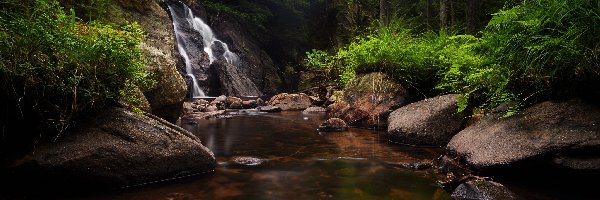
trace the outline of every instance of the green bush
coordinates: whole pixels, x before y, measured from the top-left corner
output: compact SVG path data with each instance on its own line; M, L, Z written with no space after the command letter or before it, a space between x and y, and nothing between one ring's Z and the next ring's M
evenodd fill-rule
M465 93L476 104L486 107L494 107L502 103L508 103L514 107L508 114L512 114L522 106L534 102L551 98L567 98L578 96L599 95L585 85L598 85L600 76L599 59L600 41L596 38L600 33L600 15L600 3L588 0L535 0L525 2L510 9L496 13L483 32L480 44L474 50L485 59L481 64L469 66L460 65L447 72L444 84L450 85L449 91Z
M30 4L15 0L3 1L0 15L0 89L4 96L2 101L15 102L16 109L7 109L3 115L9 116L14 115L15 120L38 120L51 132L59 133L67 129L81 112L99 108L109 104L114 104L136 86L147 87L153 83L141 60L141 54L138 46L142 38L142 32L135 23L119 27L114 27L93 22L83 24L76 18L73 10L66 14L56 1L38 0ZM11 114L10 110L19 111Z
M339 83L344 84L358 72L365 71L383 71L391 74L403 83L420 91L450 92L463 94L458 108L463 111L468 105L486 108L493 108L501 104L509 105L508 115L512 115L526 104L553 98L569 98L575 96L599 96L598 92L585 85L598 85L600 81L600 42L597 38L600 33L600 3L587 0L532 0L495 14L479 38L469 35L460 35L427 33L418 35L403 27L401 22L380 28L337 51L335 55L323 58L322 53L316 51L308 54L308 64L331 69L337 72Z

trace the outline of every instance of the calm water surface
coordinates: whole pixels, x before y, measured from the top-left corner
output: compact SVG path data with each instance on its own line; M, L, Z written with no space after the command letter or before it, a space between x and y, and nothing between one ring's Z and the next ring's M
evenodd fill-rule
M402 163L428 162L441 154L441 149L433 148L417 148L394 145L385 140L380 132L362 129L351 129L347 132L335 133L319 133L316 129L318 125L325 120L325 116L320 114L303 114L299 112L285 112L272 114L260 113L256 110L228 111L229 117L223 119L197 120L183 120L181 126L195 134L202 139L203 144L213 151L217 158L219 165L214 174L139 188L130 189L85 199L450 199L448 194L436 185L433 172L402 169L394 167ZM236 156L254 157L263 160L261 164L253 166L235 164L232 160Z

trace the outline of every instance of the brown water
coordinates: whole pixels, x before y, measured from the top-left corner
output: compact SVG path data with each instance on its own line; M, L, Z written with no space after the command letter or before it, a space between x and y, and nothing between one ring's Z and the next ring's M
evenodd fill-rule
M351 129L347 132L335 133L319 133L316 129L319 123L324 120L324 115L306 115L299 112L287 112L272 114L260 113L254 110L228 112L229 118L205 120L184 120L181 126L199 136L205 145L215 153L219 165L214 173L206 176L140 188L132 189L94 197L90 199L449 199L449 195L436 185L432 172L396 168L394 164L404 163L427 162L441 154L441 149L431 148L416 148L394 145L387 142L379 132L361 129ZM253 166L236 164L231 161L235 156L248 156L261 159L263 163Z

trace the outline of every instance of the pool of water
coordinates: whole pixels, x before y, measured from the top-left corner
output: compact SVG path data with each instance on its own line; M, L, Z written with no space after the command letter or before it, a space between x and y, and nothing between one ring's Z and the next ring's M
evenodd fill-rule
M85 199L450 199L449 195L435 184L435 175L429 171L417 171L395 167L403 163L428 162L442 153L440 148L418 148L395 145L391 144L383 138L381 132L351 128L348 132L330 133L320 133L315 129L326 118L320 114L302 114L301 112L261 113L255 110L229 111L226 118L205 120L183 120L180 125L202 139L203 144L214 152L219 164L215 172L209 175L155 185L89 197ZM262 162L257 165L241 165L231 161L239 156L258 158Z

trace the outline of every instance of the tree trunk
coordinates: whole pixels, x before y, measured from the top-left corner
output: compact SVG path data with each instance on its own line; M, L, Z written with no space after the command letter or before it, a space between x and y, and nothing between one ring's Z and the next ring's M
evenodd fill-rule
M435 21L432 19L434 14L432 13L433 9L432 4L433 0L427 0L426 11L426 16L427 30L431 30L433 26L432 22Z
M382 25L387 25L390 23L392 16L392 12L391 14L392 8L392 0L380 0L380 21Z
M480 0L468 0L467 4L466 15L466 32L469 34L476 34L479 28L479 17L481 8L481 4Z
M439 14L440 20L440 29L442 30L446 30L448 27L448 0L440 0L440 10Z

